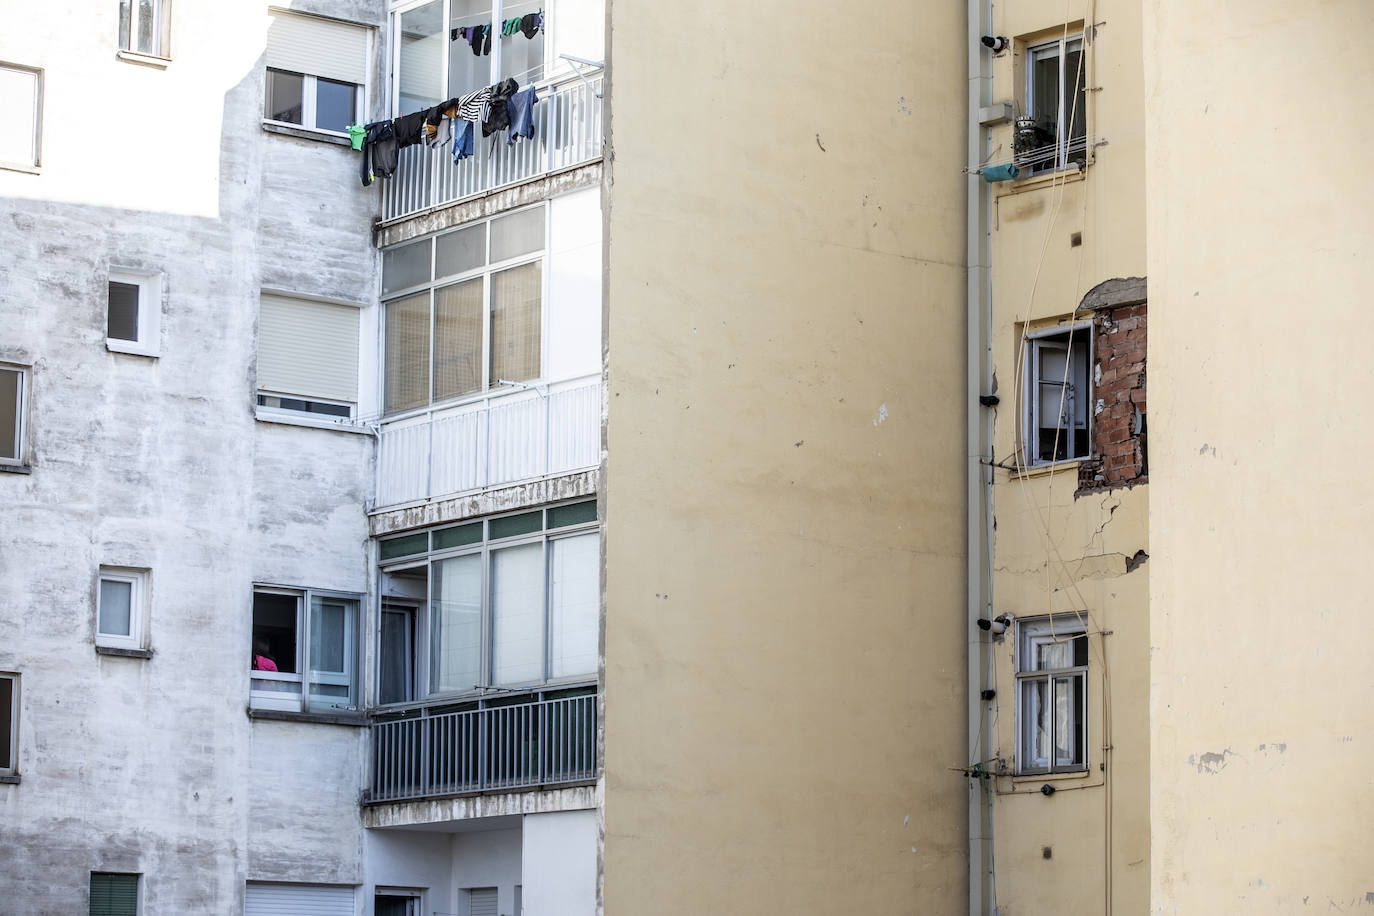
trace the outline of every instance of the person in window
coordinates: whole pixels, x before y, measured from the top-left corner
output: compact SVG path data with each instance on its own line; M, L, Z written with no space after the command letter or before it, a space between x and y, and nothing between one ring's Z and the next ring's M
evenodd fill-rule
M269 654L269 644L264 636L254 636L254 653L252 659L252 670L277 672L278 668L275 662Z

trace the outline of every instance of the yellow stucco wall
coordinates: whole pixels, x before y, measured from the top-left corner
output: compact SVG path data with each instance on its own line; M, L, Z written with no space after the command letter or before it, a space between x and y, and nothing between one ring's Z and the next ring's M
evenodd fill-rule
M1082 614L1089 636L1087 773L992 780L995 900L1001 916L1060 916L1142 912L1148 899L1148 581L1150 560L1128 571L1127 561L1150 549L1148 484L1077 495L1076 464L1051 473L993 470L993 610L1022 619L1061 613ZM1081 34L1084 20L1098 23L1085 57L1089 138L1099 143L1085 172L992 185L991 226L992 300L990 351L999 397L994 424L994 454L1001 464L1015 466L1024 332L1091 320L1092 312L1072 313L1087 291L1106 279L1145 276L1140 3L1102 0L1096 3L1019 0L994 8L995 32L1014 40L1013 50L994 58L992 100L1012 100L1018 113L1025 109L1024 49L1042 38ZM995 733L995 753L1010 774L1016 766L1015 631L992 643L997 699L989 705L987 726ZM1012 131L1009 124L991 131L992 163L1011 159ZM1049 798L1039 791L1047 783L1057 790Z
M1151 545L1152 912L1185 914L1368 911L1374 902L1374 860L1368 826L1374 819L1374 715L1365 588L1374 484L1360 466L1371 445L1374 315L1369 302L1369 259L1374 247L1374 183L1367 173L1374 125L1360 101L1374 78L1367 38L1374 26L1374 6L1361 0L1295 4L1284 0L1217 3L1146 0L1145 41L1152 455Z
M721 913L955 913L966 907L965 781L951 769L965 760L963 423L964 9L952 4L880 2L867 8L861 32L829 12L771 0L747 7L714 0L670 11L654 3L616 0L610 4L611 50L606 513L604 909L609 915Z

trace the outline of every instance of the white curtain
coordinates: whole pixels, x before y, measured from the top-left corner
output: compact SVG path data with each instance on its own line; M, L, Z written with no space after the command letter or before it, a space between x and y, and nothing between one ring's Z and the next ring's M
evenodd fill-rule
M561 677L596 673L598 657L599 581L599 533L591 533L550 541L550 603L551 677Z
M480 684L481 610L481 556L474 554L434 562L431 601L431 690L436 693L469 691Z
M491 552L491 595L493 626L493 685L511 685L542 679L544 666L544 620L543 555L542 544L536 542Z

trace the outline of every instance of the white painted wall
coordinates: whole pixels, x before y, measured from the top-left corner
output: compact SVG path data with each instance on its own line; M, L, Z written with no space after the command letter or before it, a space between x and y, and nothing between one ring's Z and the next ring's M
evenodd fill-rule
M554 381L599 373L601 368L601 275L602 271L600 190L591 188L554 198L550 204L548 378Z
M371 914L377 887L423 890L422 913L457 913L453 867L453 846L454 834L428 831L375 829L365 831L364 841L366 868L366 913Z
M523 916L596 916L597 856L597 824L595 811L577 811L526 815L523 821Z
M453 844L453 867L454 883L461 899L461 890L467 888L497 886L498 890L498 912L504 916L514 916L514 887L522 881L522 831L517 828L508 830L471 832L455 834ZM454 913L461 914L465 912L460 901Z

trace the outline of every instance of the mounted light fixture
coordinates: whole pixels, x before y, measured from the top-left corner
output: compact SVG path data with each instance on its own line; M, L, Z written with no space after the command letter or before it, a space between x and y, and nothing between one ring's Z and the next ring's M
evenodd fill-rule
M1009 47L1009 40L1004 37L983 35L981 39L982 44L988 48L994 53L1000 53Z

